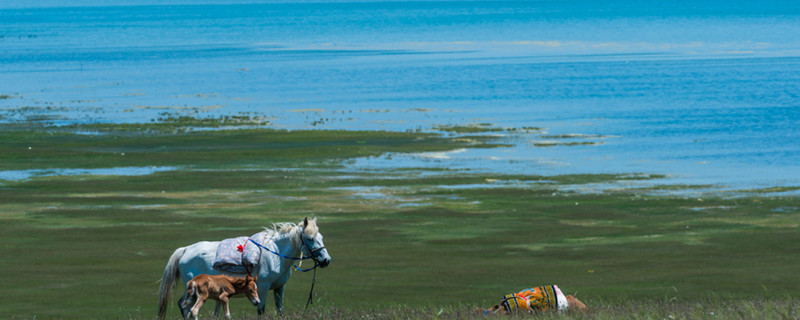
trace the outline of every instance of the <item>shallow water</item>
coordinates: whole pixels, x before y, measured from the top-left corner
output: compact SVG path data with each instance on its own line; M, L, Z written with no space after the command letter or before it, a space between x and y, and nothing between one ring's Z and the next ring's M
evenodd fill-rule
M18 180L24 180L37 177L58 176L96 175L107 176L105 175L124 176L128 176L149 175L157 172L178 170L178 167L117 167L93 169L79 169L75 168L59 169L45 169L23 170L0 170L0 180L7 180L11 181Z
M0 122L32 121L59 124L90 122L148 122L166 115L220 116L225 114L263 116L273 127L362 130L432 130L435 126L485 123L504 128L539 127L545 132L509 135L514 148L465 151L436 158L416 155L356 161L357 167L386 168L420 165L537 174L644 172L670 175L669 183L712 184L733 187L800 185L800 134L795 125L800 116L800 20L800 6L791 1L557 1L287 2L222 4L212 1L172 1L166 6L154 1L126 0L105 7L101 1L77 1L65 6L56 1L4 1L0 6L0 96Z

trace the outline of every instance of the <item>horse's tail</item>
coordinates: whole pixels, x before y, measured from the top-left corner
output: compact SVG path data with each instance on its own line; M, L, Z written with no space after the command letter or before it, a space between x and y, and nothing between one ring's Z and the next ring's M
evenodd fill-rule
M167 306L173 290L180 275L179 272L179 262L185 251L185 247L182 247L175 250L169 259L164 271L159 292L159 302L158 319L164 319L167 311Z

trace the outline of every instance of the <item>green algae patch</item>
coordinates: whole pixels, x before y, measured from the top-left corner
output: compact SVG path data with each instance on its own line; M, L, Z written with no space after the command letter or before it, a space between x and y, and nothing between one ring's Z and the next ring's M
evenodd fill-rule
M477 123L479 124L461 125L447 125L435 126L434 129L439 131L463 134L485 133L498 132L502 132L506 131L505 129L496 127L491 124L487 123Z
M0 145L0 158L5 170L19 170L49 168L82 168L160 166L170 166L200 168L265 167L286 167L324 165L338 165L342 160L360 157L374 157L391 152L425 152L444 151L462 148L488 148L504 146L495 142L492 137L472 137L468 140L448 138L432 133L373 131L313 130L240 129L218 130L177 130L183 126L172 126L162 123L156 126L142 125L92 125L44 130L10 130L0 131L0 140L8 142Z
M600 142L585 141L573 142L566 142L546 141L542 141L540 142L534 142L533 145L537 147L544 147L567 146L574 146L595 145L599 145L604 143Z
M774 187L755 189L740 190L740 192L753 193L763 194L776 193L780 193L796 191L800 190L800 186L785 186L781 187Z

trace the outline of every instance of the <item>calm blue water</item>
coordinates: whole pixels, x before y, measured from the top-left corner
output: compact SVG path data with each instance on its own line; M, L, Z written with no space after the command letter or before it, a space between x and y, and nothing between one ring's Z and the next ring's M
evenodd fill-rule
M99 1L35 1L0 1L0 93L12 97L0 100L0 122L43 121L59 124L78 122L147 122L165 113L207 116L238 114L266 117L274 127L400 130L429 130L439 125L486 123L501 127L541 127L547 131L511 137L513 148L361 160L356 164L369 168L423 165L540 174L596 172L669 174L668 183L702 183L737 188L800 184L800 132L796 124L800 118L800 3L793 1L375 1L271 2L246 1L234 5L211 1L117 1L114 7ZM540 147L542 142L570 142L546 135L582 135L573 141L596 143L592 145Z

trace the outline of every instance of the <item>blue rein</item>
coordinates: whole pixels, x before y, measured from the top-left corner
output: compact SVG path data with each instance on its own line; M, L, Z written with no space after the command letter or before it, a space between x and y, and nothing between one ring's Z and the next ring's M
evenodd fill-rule
M287 256L272 250L250 238L248 240L257 246L267 251L285 259L296 260L302 261L303 260L312 259L314 252L324 249L324 246L313 250L301 239L306 247L308 247L310 252L311 252L312 256L300 257L301 258ZM314 263L314 267L307 269L303 269L294 264L293 266L295 269L301 272L306 272L314 270L314 277L313 277L308 299L305 308L307 310L309 305L313 303L313 292L316 280L316 268L320 265L316 260L312 260Z
M248 240L257 246L269 252L286 259L295 260L305 260L314 258L312 257L314 256L299 257L301 258L295 257L290 257L282 254L278 252L274 251L267 247L257 242L251 238L248 238ZM292 266L297 270L301 272L307 272L315 269L319 266L318 265L316 261L314 261L315 265L314 267L307 269L302 269L296 265Z

